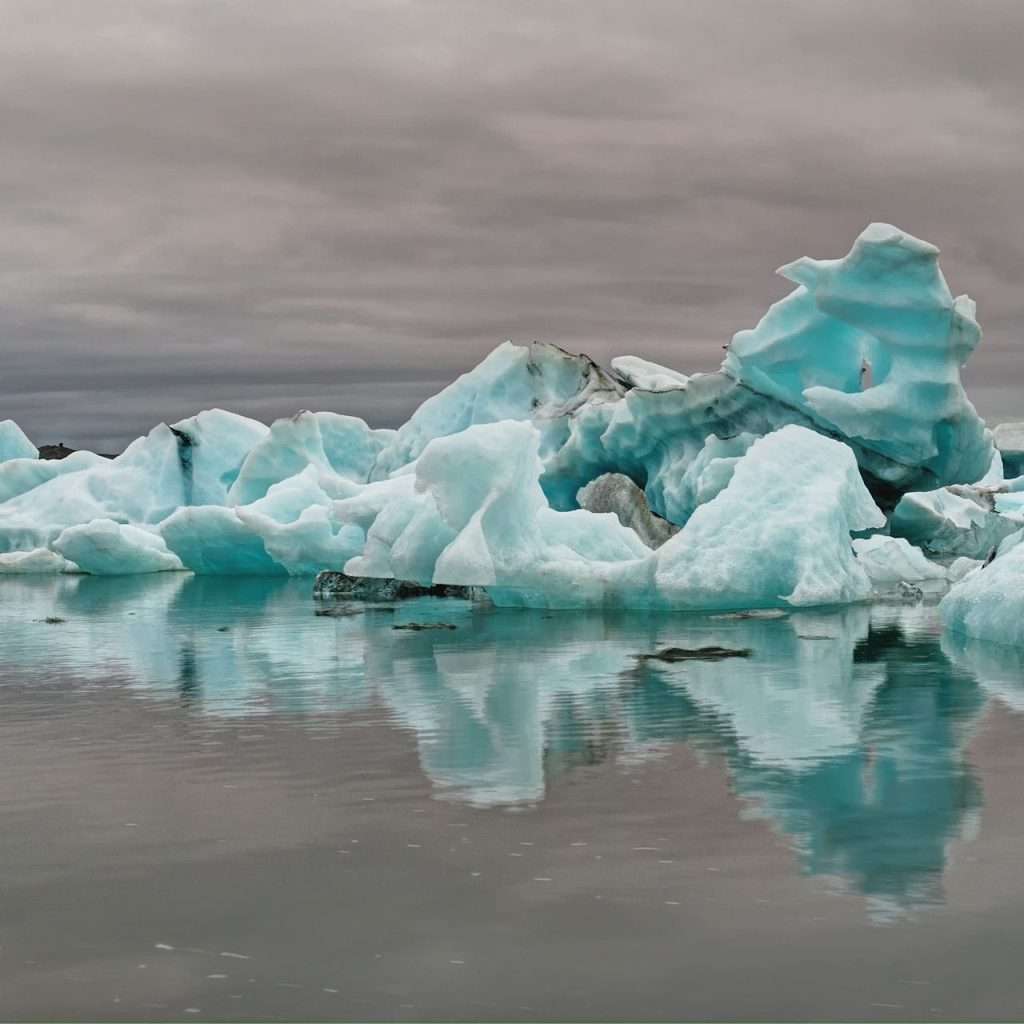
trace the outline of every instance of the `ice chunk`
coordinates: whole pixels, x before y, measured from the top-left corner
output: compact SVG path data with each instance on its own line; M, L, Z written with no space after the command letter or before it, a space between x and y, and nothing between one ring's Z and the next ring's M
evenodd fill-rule
M258 421L219 409L210 409L174 424L171 428L178 438L185 476L184 484L186 504L205 505L224 505L228 503L228 493L238 476L244 460L254 447L268 435L270 428Z
M983 565L983 561L966 557L958 557L951 562L947 569L947 578L951 584L958 582L972 572Z
M578 492L577 499L581 509L597 513L614 513L623 525L633 530L648 547L656 549L677 532L679 528L651 512L643 492L630 478L621 474L606 474L592 481Z
M659 592L674 606L705 607L748 607L782 605L838 604L866 599L872 591L867 577L855 559L850 540L851 533L881 527L885 521L861 480L853 454L847 446L801 427L788 426L757 441L737 463L729 485L713 500L698 507L682 531L658 551L655 582Z
M0 516L3 511L2 507L4 503L57 477L76 472L95 466L110 466L110 461L89 451L77 451L62 460L43 460L36 458L19 458L0 463Z
M284 575L286 570L268 554L262 538L250 527L240 521L234 509L218 506L181 507L160 524L160 533L169 549L180 558L185 567L198 574L209 575Z
M1002 458L1005 475L1009 478L1024 475L1024 423L1018 422L998 424L993 430L995 444Z
M824 429L837 432L897 462L931 471L938 483L979 480L987 470L993 453L992 438L963 391L958 372L981 338L973 302L964 295L954 300L938 267L938 249L888 224L872 224L859 236L847 257L833 261L803 258L782 268L779 272L799 286L788 297L775 304L754 330L737 333L722 368L744 383L769 396L799 408Z
M885 524L860 478L855 460L847 446L800 427L788 427L756 442L738 462L729 484L717 497L697 510L686 527L653 553L613 515L580 511L560 512L550 509L538 484L540 435L529 423L507 422L476 427L430 443L416 464L416 489L429 497L389 539L390 563L414 523L420 536L430 538L416 550L435 552L446 529L452 538L436 557L432 576L395 573L398 577L424 582L486 586L497 604L555 607L721 608L838 603L861 600L872 593L869 580L854 558L849 534ZM355 575L361 567L358 558L345 569Z
M904 494L890 518L891 534L906 539L933 555L953 555L984 559L1007 536L1022 528L1022 523L996 513L993 493L985 489L960 486L925 492Z
M78 571L77 566L60 555L46 548L39 548L31 550L11 551L0 555L0 574L38 574L73 573Z
M853 540L853 548L858 561L867 574L877 595L882 596L900 594L903 583L917 588L924 594L941 594L946 590L949 576L944 567L927 559L921 551L902 538L875 535L869 538Z
M97 519L90 523L66 528L52 544L53 550L78 566L82 572L99 575L129 575L154 572L179 570L183 568L181 560L168 550L163 538L150 530L114 522L108 519Z
M356 576L383 578L392 577L427 585L432 582L436 561L442 551L454 539L455 533L444 523L431 496L416 488L416 477L409 473L368 485L358 496L335 503L335 515L339 521L363 525L366 529L366 543L363 552L343 565L346 572Z
M623 393L624 387L585 355L573 355L553 345L535 343L527 347L506 342L493 351L473 370L461 376L439 393L423 403L399 431L393 443L381 454L374 472L377 480L416 460L431 440L461 432L471 426L509 420L559 421L587 403L614 400ZM555 431L559 444L564 438L565 427Z
M652 391L676 390L687 387L689 377L679 372L634 356L617 356L610 361L613 374L629 387Z
M711 500L729 484L737 461L757 439L754 434L742 432L735 436L723 438L712 435L706 438L703 447L682 473L673 473L669 464L662 471L663 482L661 490L667 512L675 522L685 522L696 507Z
M1013 543L1014 537L1000 547L999 555L989 564L970 573L951 589L939 606L945 624L953 632L977 639L999 644L1024 646L1024 543Z
M13 420L7 419L0 422L0 464L12 459L37 459L39 454L37 449Z
M339 566L363 550L366 538L364 529L356 523L339 523L333 512L333 498L322 489L323 475L315 465L309 465L305 470L272 486L263 499L234 509L239 522L261 538L268 555L291 575L314 575L325 566ZM356 491L357 485L350 485Z
M159 425L143 438L139 438L114 460L101 459L78 471L60 474L0 505L0 551L25 550L48 546L66 527L103 519L138 525L158 523L184 503L184 486L177 439L167 425Z
M394 438L396 432L389 430L372 430L362 419L328 412L319 413L301 412L295 416L274 421L267 434L248 454L229 493L229 504L244 505L264 497L272 485L301 472L309 465L317 467L323 477L352 482L365 482L379 454Z

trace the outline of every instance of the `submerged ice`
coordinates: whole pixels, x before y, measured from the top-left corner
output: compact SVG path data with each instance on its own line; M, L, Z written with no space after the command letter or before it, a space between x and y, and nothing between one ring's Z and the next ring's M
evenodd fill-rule
M360 419L333 412L303 412L269 426L216 408L153 430L112 460L84 452L47 463L12 421L0 422L0 572L78 572L105 575L187 570L198 574L307 575L329 567L355 575L486 588L495 603L548 607L741 608L854 602L905 585L926 589L955 583L947 608L975 599L994 566L973 572L1024 525L1024 479L1018 482L1019 430L1001 430L998 450L961 386L960 369L982 337L972 301L951 293L939 269L937 248L889 225L873 224L840 260L800 259L779 271L796 286L753 329L736 333L717 372L688 374L632 356L615 357L609 368L551 345L506 343L419 408L399 430L373 429Z

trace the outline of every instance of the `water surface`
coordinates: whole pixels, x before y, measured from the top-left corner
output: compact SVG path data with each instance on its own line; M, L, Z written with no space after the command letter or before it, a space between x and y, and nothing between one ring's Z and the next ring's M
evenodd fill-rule
M1024 675L1017 655L942 639L931 608L877 607L760 618L493 611L458 602L422 601L328 616L310 597L310 581L215 579L177 574L136 579L62 578L0 581L0 1016L6 1019L195 1019L1021 1018L1024 984L1017 960L1024 936L1024 786ZM641 657L664 647L747 649L749 657L668 663Z

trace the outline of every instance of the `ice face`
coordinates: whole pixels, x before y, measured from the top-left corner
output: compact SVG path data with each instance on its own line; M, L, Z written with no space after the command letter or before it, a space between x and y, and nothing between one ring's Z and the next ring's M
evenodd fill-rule
M631 388L653 391L675 390L685 388L689 382L689 377L677 371L634 356L618 356L611 360L611 368L613 375Z
M70 573L78 571L77 567L62 556L46 548L37 548L32 550L12 551L0 555L0 574L21 575L45 575L57 573Z
M13 420L7 419L0 422L0 463L15 459L37 459L38 451L32 443Z
M330 486L331 481L365 482L382 450L394 440L395 432L390 430L372 430L362 419L331 413L302 412L293 417L276 421L269 430L248 452L228 493L228 504L244 505L262 498L274 484L281 482L314 465Z
M1016 477L1024 474L1024 422L1001 423L995 427L993 433L996 446L1002 457L1005 475L1009 477Z

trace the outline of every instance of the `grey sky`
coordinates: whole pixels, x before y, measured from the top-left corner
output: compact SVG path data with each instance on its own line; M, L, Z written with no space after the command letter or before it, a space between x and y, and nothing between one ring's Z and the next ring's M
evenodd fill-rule
M354 413L377 425L397 425L418 403L505 338L549 340L603 359L629 351L687 370L717 367L722 345L788 289L772 270L799 255L840 256L867 222L886 219L939 245L950 286L975 297L986 336L966 375L972 398L992 421L1024 415L1019 335L1024 324L1024 203L1021 198L1024 151L1024 3L910 2L529 2L347 2L100 0L0 0L0 418L15 417L36 440L115 448L153 424L216 404L265 419L312 407Z

